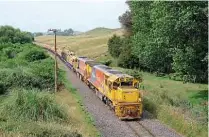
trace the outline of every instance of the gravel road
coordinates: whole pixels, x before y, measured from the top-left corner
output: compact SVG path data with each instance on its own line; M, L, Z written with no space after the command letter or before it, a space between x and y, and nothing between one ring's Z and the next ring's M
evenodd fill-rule
M66 66L62 64L64 63L60 60L59 59L58 64L63 66L63 67L67 73L67 78L77 90L83 99L83 102L86 109L92 116L94 118L96 127L100 132L102 136L103 137L147 137L151 136L160 137L182 137L177 133L173 130L170 129L159 121L155 119L144 118L139 121L130 121L128 122L119 120L114 114L115 113L99 99L91 89L90 89L82 82L80 80L73 71L72 71ZM151 134L148 133L151 132Z

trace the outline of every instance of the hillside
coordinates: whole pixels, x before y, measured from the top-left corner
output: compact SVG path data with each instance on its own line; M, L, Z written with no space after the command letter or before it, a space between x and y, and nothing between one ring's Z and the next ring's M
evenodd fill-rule
M65 48L74 51L78 55L87 56L92 58L96 58L107 53L107 42L110 37L115 34L118 35L122 35L122 29L115 29L99 28L95 28L80 35L74 36L57 36L57 44L58 48ZM35 38L36 41L42 43L52 45L54 44L54 36L40 36Z

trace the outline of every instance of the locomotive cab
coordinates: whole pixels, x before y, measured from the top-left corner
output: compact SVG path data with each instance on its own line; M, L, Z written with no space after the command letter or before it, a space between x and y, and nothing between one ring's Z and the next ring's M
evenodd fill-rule
M140 91L138 89L138 81L132 77L128 75L115 76L115 75L109 77L108 82L109 91L108 95L111 99L113 103L113 105L115 109L116 115L121 119L133 119L140 118L142 113L142 95Z

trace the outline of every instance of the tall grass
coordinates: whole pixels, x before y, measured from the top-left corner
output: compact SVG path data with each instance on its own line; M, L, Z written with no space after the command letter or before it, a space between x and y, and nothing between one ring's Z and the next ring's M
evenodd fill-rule
M62 120L62 121L67 119L67 116L63 109L56 103L54 97L48 93L41 92L37 90L31 90L17 89L19 90L14 90L10 92L8 96L1 105L0 107L1 113L0 111L1 117L8 119L13 119L30 120L39 121L37 120L50 121L58 121Z

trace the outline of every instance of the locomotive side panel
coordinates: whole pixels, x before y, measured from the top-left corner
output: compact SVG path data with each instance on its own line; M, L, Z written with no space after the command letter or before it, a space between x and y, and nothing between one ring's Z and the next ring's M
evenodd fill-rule
M85 61L79 58L78 59L78 70L77 68L78 73L80 73L84 78L84 74L86 67Z
M104 87L105 73L104 72L98 69L96 69L96 78L99 88L98 86L98 90L104 94Z

